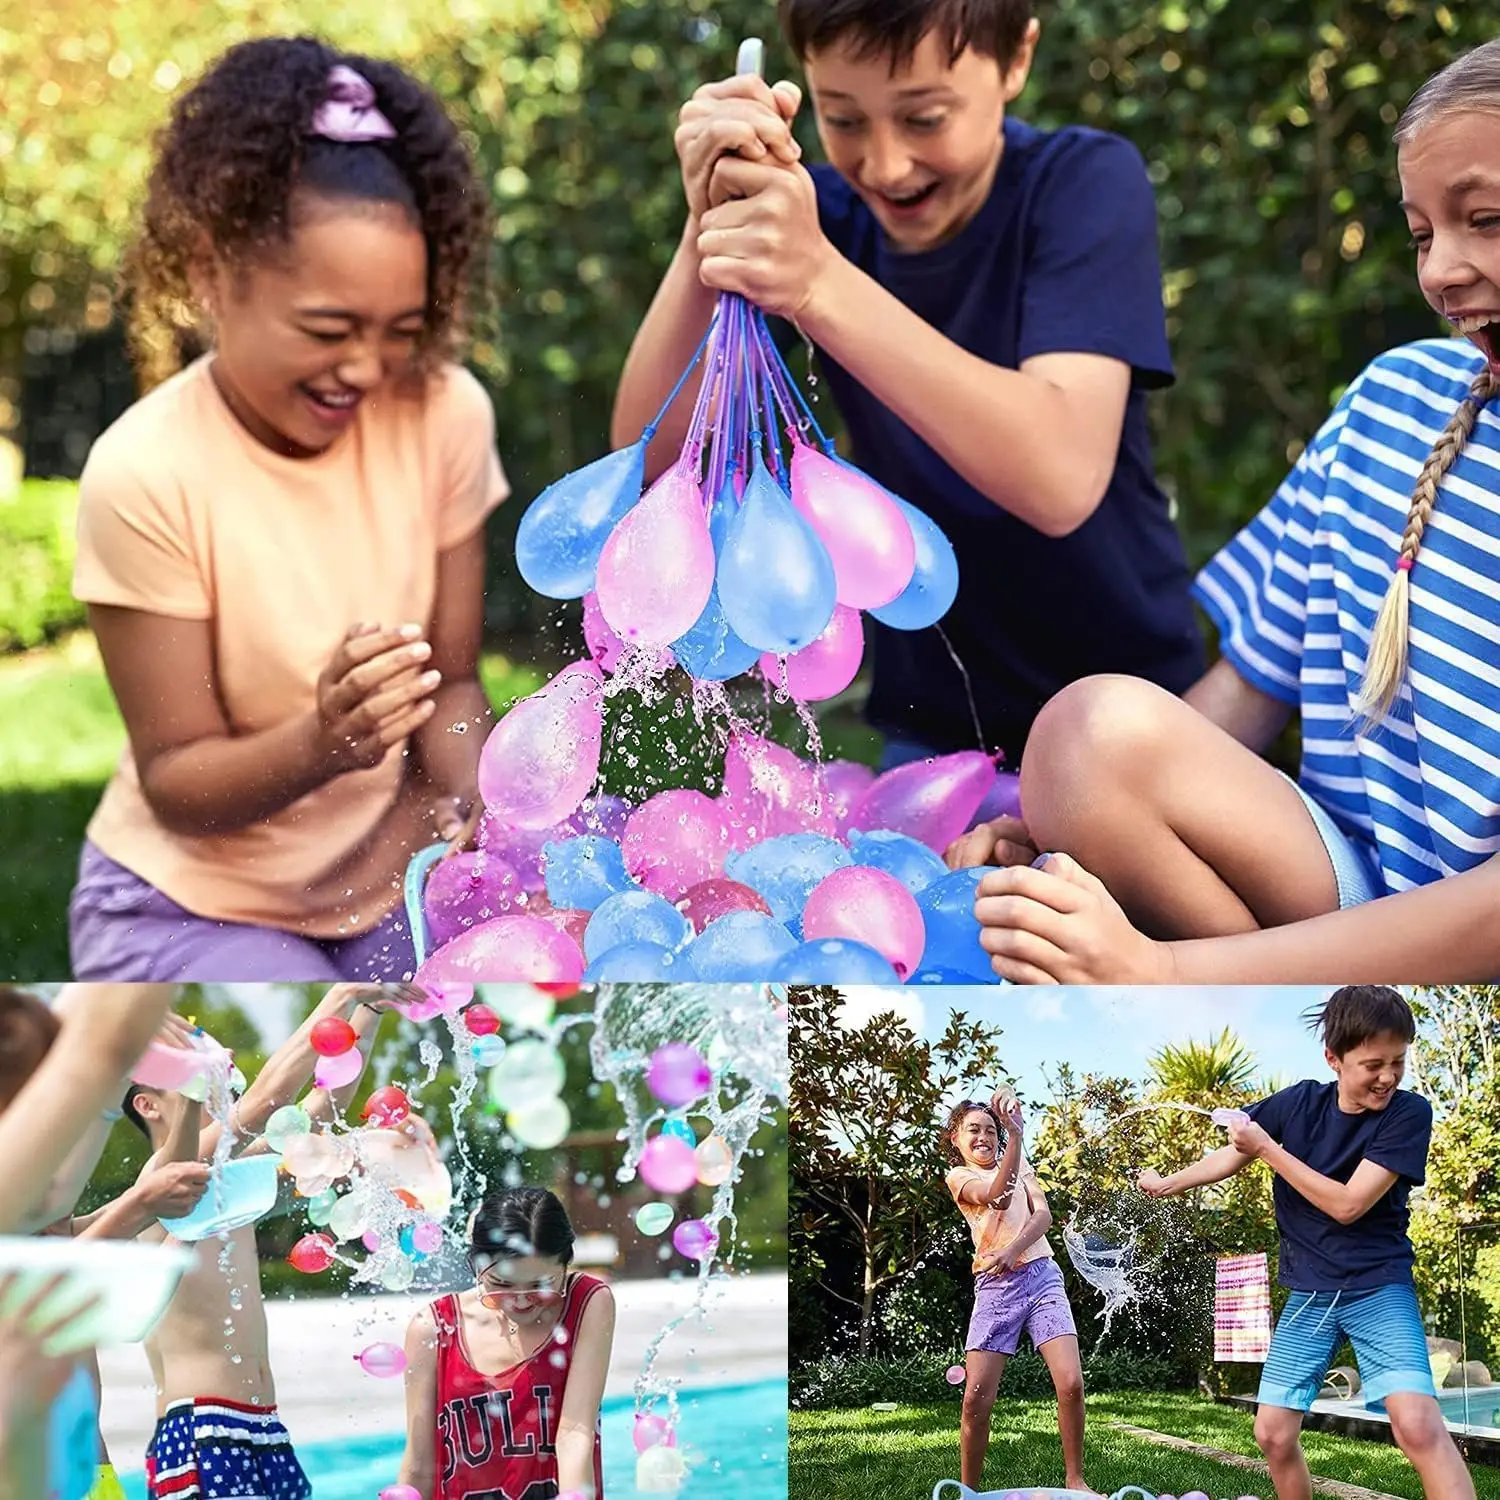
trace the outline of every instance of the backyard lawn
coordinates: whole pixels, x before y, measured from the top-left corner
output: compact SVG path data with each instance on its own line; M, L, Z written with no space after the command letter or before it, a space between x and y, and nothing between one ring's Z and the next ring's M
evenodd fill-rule
M66 909L85 828L124 743L124 733L90 634L81 631L58 644L0 660L0 934L0 978L42 980L68 977ZM686 778L679 770L687 746L703 739L679 701L670 712L637 710L624 730L616 719L610 735L616 751L606 766L606 784L633 797L702 776L710 760L700 753ZM503 705L540 684L544 671L492 652L484 657L481 674L492 702ZM826 754L872 759L879 740L845 709L837 709L821 722ZM778 732L781 743L801 743Z
M939 1480L958 1477L958 1403L903 1405L893 1413L854 1408L790 1413L790 1483L792 1493L824 1500L926 1500ZM1114 1420L1257 1459L1251 1413L1189 1395L1125 1392L1089 1396L1086 1453L1088 1482L1104 1495L1135 1484L1155 1495L1181 1495L1197 1489L1213 1497L1274 1496L1267 1475L1165 1448L1109 1427ZM1054 1402L1001 1399L995 1406L985 1484L992 1490L1062 1485L1063 1475ZM1423 1500L1415 1473L1398 1450L1390 1445L1310 1431L1303 1438L1312 1474L1411 1500ZM1472 1466L1478 1500L1500 1500L1500 1469Z

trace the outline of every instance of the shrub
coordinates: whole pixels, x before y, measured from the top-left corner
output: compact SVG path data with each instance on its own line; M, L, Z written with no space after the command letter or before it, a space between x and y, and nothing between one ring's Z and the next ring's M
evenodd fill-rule
M32 647L84 622L84 609L72 597L71 580L75 546L76 485L67 481L27 480L9 497L0 492L0 652Z

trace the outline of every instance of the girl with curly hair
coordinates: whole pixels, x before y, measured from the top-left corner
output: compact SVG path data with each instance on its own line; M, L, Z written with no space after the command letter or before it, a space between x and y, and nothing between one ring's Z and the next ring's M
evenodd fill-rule
M970 1228L974 1243L975 1299L967 1336L960 1446L962 1484L981 1489L992 1413L1004 1368L1026 1334L1047 1365L1056 1393L1067 1490L1090 1491L1083 1474L1085 1406L1076 1324L1047 1234L1053 1219L1038 1180L1023 1151L1023 1116L1015 1093L1002 1086L988 1103L965 1099L953 1106L942 1129L942 1146L951 1165L944 1182Z
M413 848L462 833L476 803L476 760L492 716L478 680L486 516L509 492L494 446L494 412L480 384L453 360L482 279L488 215L464 144L436 98L394 64L343 54L312 38L266 38L234 46L178 101L159 143L141 229L124 268L133 342L143 366L160 375L189 335L205 337L208 352L155 387L97 440L82 477L75 593L85 603L130 740L89 827L69 916L74 973L95 979L384 979L409 973L413 946L399 914L400 876Z

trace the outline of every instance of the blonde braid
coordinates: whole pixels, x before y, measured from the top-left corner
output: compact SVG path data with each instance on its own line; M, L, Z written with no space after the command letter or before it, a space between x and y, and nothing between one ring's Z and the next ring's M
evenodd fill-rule
M1407 669L1410 577L1442 481L1463 450L1475 426L1480 409L1500 390L1500 377L1488 366L1477 376L1424 463L1413 492L1392 578L1372 632L1357 708L1362 718L1362 729L1374 728L1386 717L1397 698Z

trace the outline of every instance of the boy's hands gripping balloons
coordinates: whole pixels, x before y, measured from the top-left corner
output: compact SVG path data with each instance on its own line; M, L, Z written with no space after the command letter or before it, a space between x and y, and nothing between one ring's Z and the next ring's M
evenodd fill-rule
M711 208L710 184L720 157L737 154L749 161L770 161L788 166L800 160L801 148L791 134L790 124L801 104L801 91L793 82L779 82L773 88L752 73L701 86L681 108L675 139L690 216L697 222Z
M317 680L316 752L321 763L331 766L336 774L376 766L391 748L409 735L429 718L434 708L432 697L441 675L422 666L431 656L431 646L419 637L418 627L408 625L392 628L363 624L352 626Z
M1136 930L1104 884L1067 855L1049 854L1032 865L993 870L981 878L976 890L975 915L981 926L980 940L998 974L1016 983L1090 984L1122 983L1171 984L1170 950Z

